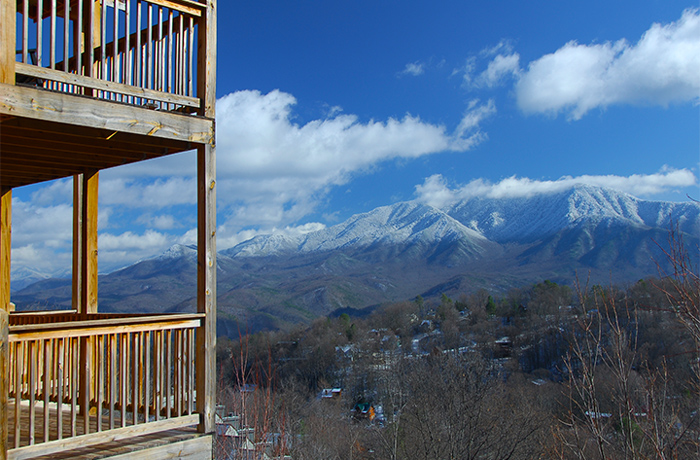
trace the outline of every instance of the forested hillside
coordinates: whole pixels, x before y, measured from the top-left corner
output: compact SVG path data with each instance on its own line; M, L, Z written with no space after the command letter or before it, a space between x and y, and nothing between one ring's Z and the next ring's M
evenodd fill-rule
M290 332L262 332L219 342L220 398L223 425L234 419L251 434L247 449L295 458L384 459L487 458L491 459L574 458L695 458L700 448L698 419L700 318L698 314L700 284L696 273L679 258L676 276L644 279L625 287L578 284L572 288L547 280L494 296L485 291L428 301L418 297L413 301L390 304L361 319L344 314L334 318L322 318ZM218 446L222 455L243 449L239 438L220 436Z

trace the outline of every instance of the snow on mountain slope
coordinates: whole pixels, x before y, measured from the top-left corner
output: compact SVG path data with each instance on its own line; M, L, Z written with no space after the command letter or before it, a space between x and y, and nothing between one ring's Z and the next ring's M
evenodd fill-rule
M366 248L377 246L408 245L420 244L426 246L449 242L461 241L470 245L474 251L479 252L480 245L487 242L483 236L460 223L443 212L430 206L414 202L405 202L389 206L381 207L367 213L354 215L346 221L336 226L294 237L278 235L259 236L223 252L227 256L235 257L269 255Z
M681 203L659 202L641 200L626 193L594 186L578 185L566 191L529 197L505 198L499 199L480 197L465 200L443 210L448 214L468 226L480 232L486 237L496 242L521 241L532 241L584 223L613 225L618 224L652 228L669 228L671 218L678 222L683 232L697 235L700 231L700 206L696 203Z
M459 242L473 254L484 252L491 242L501 243L512 242L529 243L555 234L563 230L585 226L589 228L600 226L607 228L619 225L641 229L668 229L672 220L680 226L681 231L693 235L700 235L700 204L692 202L686 203L659 202L642 200L622 192L595 186L577 185L566 191L529 197L503 198L476 197L464 200L441 210L419 202L404 202L377 208L370 212L354 215L343 223L318 231L297 236L273 235L258 236L222 252L229 257L241 257L294 254L338 250L357 250L380 246L437 246Z

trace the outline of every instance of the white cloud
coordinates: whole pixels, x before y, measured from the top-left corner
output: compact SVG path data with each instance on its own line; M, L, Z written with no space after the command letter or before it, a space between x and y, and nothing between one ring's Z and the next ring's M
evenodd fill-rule
M406 75L417 76L422 75L425 71L425 65L417 61L415 62L406 64L405 68L398 75Z
M519 61L520 57L518 53L512 53L507 55L501 54L497 55L494 59L490 61L486 69L473 80L473 86L481 88L491 88L501 85L509 76L516 77L520 74L520 66Z
M239 229L249 226L268 229L288 225L309 214L331 187L347 183L354 175L370 170L385 161L415 158L443 151L466 151L486 138L479 125L495 111L494 102L472 103L454 133L449 134L444 126L427 123L414 116L406 115L401 119L361 122L353 115L341 114L300 125L293 122L292 108L296 102L292 95L279 91L262 94L257 91L242 91L222 97L217 104L217 166L218 186L217 197L227 234L219 233L222 242L233 241Z
M631 45L623 39L613 43L582 45L572 41L553 53L531 62L516 85L516 96L519 107L526 113L542 113L557 114L565 111L570 119L578 119L594 108L603 108L615 104L648 104L666 106L672 103L693 101L697 104L700 100L700 16L696 8L684 11L679 21L665 25L653 24L635 45Z
M437 207L442 207L471 197L505 198L527 197L542 194L554 193L566 190L578 184L592 185L615 189L638 196L649 196L666 192L675 188L694 186L698 183L695 175L688 169L677 170L665 166L657 173L648 175L636 174L629 176L605 175L596 175L566 176L554 181L543 181L513 176L496 183L491 183L483 179L476 179L462 186L451 189L443 177L439 174L431 176L425 179L424 183L416 186L415 191L418 200Z
M102 233L98 236L99 258L99 262L100 272L106 271L108 272L121 267L129 265L140 259L147 258L164 251L172 245L172 236L152 230L147 230L142 234L137 234L129 231L116 235L109 233Z

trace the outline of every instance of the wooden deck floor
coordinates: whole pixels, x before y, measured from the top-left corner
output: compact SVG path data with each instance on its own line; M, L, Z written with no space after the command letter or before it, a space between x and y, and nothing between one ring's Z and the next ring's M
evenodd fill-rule
M45 459L56 459L155 458L159 460L180 458L187 459L211 459L212 436L198 433L196 427L187 427L130 437L69 450L55 451L50 454L30 458ZM72 414L70 405L62 405L62 439L71 438L72 422L75 415L76 437L85 433L83 414ZM30 415L29 406L25 400L21 406L19 447L30 446ZM34 444L41 445L44 441L44 412L43 403L36 403L34 410ZM8 441L7 446L11 449L15 447L15 409L14 400L9 400L8 405ZM48 441L53 441L57 439L58 426L57 407L52 403L49 407ZM97 432L98 417L94 409L89 417L89 433ZM102 432L110 428L110 417L104 410L101 419ZM121 427L121 414L116 412L113 422L115 428ZM126 426L133 425L132 414L127 414ZM8 459L16 458L10 449Z
M134 459L139 458L163 460L170 459L212 459L212 436L197 433L195 428L189 428L155 433L119 441L105 443L73 450L59 452L35 458L35 460L49 460L68 459L85 460L108 459L118 460L124 458Z

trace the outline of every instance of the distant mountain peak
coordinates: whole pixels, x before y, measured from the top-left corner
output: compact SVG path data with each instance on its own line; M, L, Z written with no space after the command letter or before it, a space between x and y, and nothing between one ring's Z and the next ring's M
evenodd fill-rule
M197 253L197 249L196 245L191 245L175 244L169 248L158 256L154 257L154 259L159 259L163 260L168 259L175 259L183 257L196 257Z

